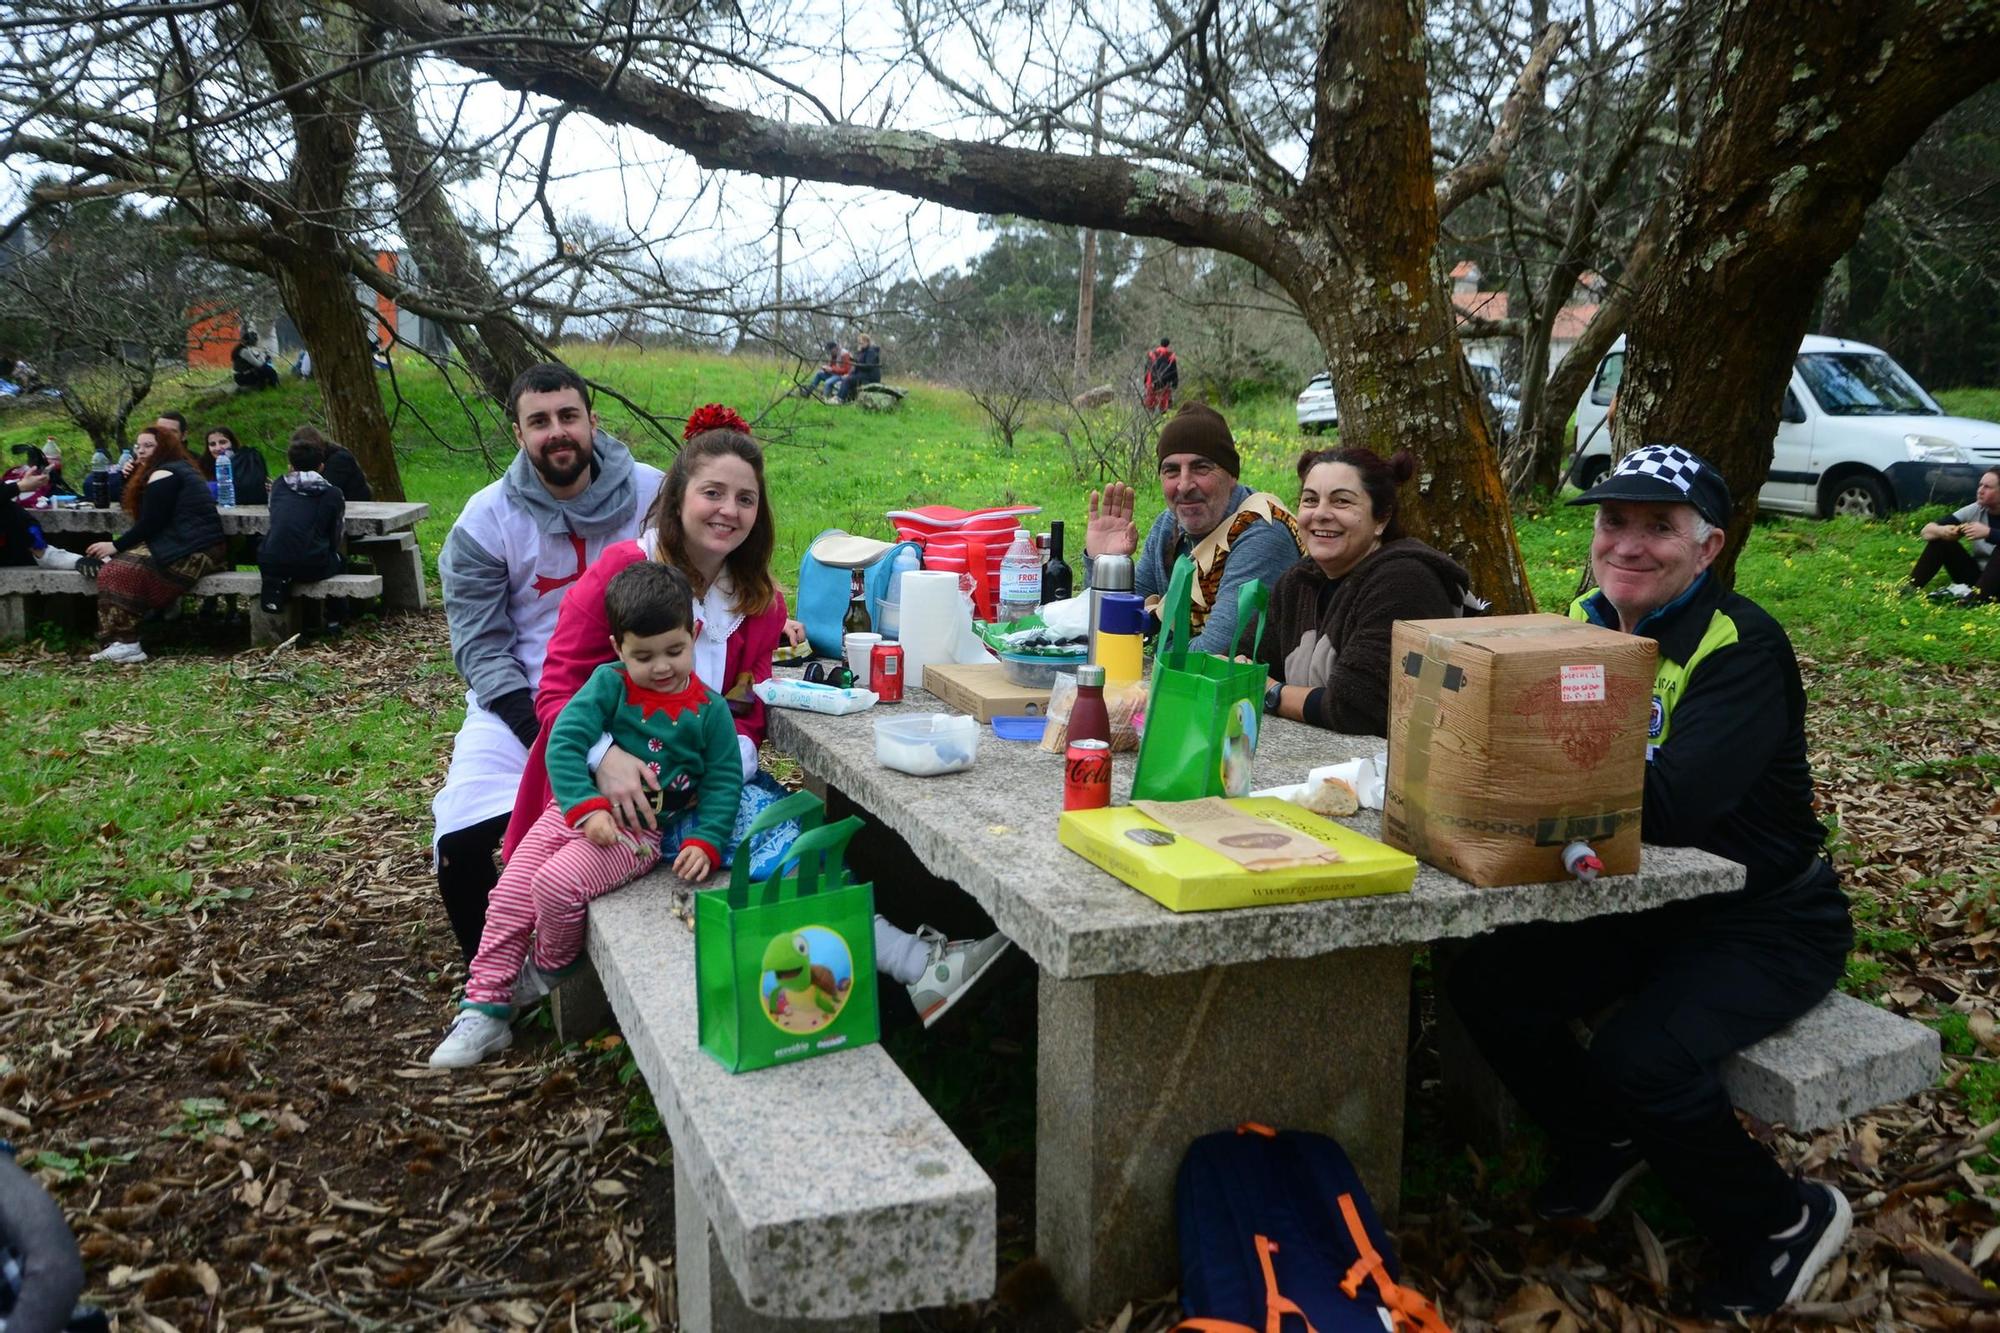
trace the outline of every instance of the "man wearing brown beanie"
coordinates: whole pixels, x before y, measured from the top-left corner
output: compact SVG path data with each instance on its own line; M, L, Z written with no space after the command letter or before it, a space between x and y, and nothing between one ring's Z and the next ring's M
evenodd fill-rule
M1085 542L1086 568L1097 555L1135 555L1134 590L1152 606L1164 592L1175 560L1190 554L1197 568L1190 615L1193 650L1229 654L1236 639L1236 595L1243 582L1261 578L1269 587L1302 556L1295 519L1278 498L1238 483L1241 462L1225 419L1206 404L1189 401L1162 428L1156 448L1165 511L1153 522L1141 550L1134 515L1134 488L1115 482L1090 495Z

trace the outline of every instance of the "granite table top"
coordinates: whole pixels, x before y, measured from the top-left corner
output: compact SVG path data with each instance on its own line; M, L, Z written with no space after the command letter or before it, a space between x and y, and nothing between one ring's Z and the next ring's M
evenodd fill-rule
M1058 843L1063 759L1032 744L1003 741L983 727L973 769L924 779L888 769L875 760L873 722L886 712L951 711L927 691L911 690L905 701L842 717L782 709L769 710L770 742L901 836L932 872L961 886L1045 972L1064 979L1130 973L1164 974L1234 963L1319 956L1350 949L1471 937L1504 925L1536 921L1571 921L1650 908L1741 888L1744 870L1734 863L1692 848L1645 847L1637 875L1497 888L1476 886L1424 864L1410 893L1175 914ZM1382 751L1381 738L1347 736L1280 719L1266 719L1253 780L1258 789L1303 780L1310 768ZM1114 767L1114 801L1128 799L1134 755L1120 754ZM1343 822L1367 836L1379 836L1379 812L1365 810Z
M343 527L347 537L371 537L409 531L430 515L428 503L357 501L346 505ZM78 506L35 510L32 517L47 533L78 533L112 537L132 525L124 510ZM217 508L225 535L254 535L269 532L269 506L246 505Z

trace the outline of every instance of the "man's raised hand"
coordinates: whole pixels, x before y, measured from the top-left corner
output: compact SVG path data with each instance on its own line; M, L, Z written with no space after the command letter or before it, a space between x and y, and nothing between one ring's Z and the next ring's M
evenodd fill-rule
M1085 551L1089 556L1110 555L1132 556L1138 548L1138 533L1134 517L1134 490L1130 485L1114 482L1108 484L1101 494L1094 491L1089 496Z

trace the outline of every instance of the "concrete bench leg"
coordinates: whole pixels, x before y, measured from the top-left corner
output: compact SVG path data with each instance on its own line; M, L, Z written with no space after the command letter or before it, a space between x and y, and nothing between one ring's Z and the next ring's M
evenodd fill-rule
M555 1032L559 1041L570 1042L583 1040L614 1024L611 1008L593 963L586 952L582 957L583 966L554 990L549 997Z
M1088 1322L1176 1285L1173 1183L1181 1160L1194 1138L1247 1121L1330 1134L1348 1151L1380 1211L1393 1215L1399 1195L1411 949L1383 945L1311 959L1247 963L1163 976L1130 975L1064 980L1043 974L1040 980L1037 1099L1037 1247L1075 1315ZM1282 1034L1283 1060L1269 1058L1273 1033Z
M252 645L265 646L281 643L302 631L303 625L303 609L298 598L289 596L275 615L265 611L259 598L253 596L248 600Z
M875 1333L880 1321L873 1317L826 1321L769 1316L751 1310L745 1303L722 1258L691 1182L687 1178L675 1153L674 1178L676 1301L680 1329L687 1333Z
M23 594L0 596L0 642L10 643L24 640L27 635L28 622L27 597Z
M420 610L426 606L426 591L421 553L413 541L409 545L388 549L377 546L366 552L372 560L374 570L383 578L383 605L385 609Z

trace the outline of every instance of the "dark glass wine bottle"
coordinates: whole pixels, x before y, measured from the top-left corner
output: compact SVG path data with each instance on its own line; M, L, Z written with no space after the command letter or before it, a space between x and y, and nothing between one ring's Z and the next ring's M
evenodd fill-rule
M843 621L843 630L847 633L872 633L872 624L866 605L863 575L858 571L853 574L851 602Z
M1063 559L1064 523L1059 520L1051 522L1048 538L1048 556L1043 570L1042 587L1044 603L1069 599L1073 594L1073 573Z

